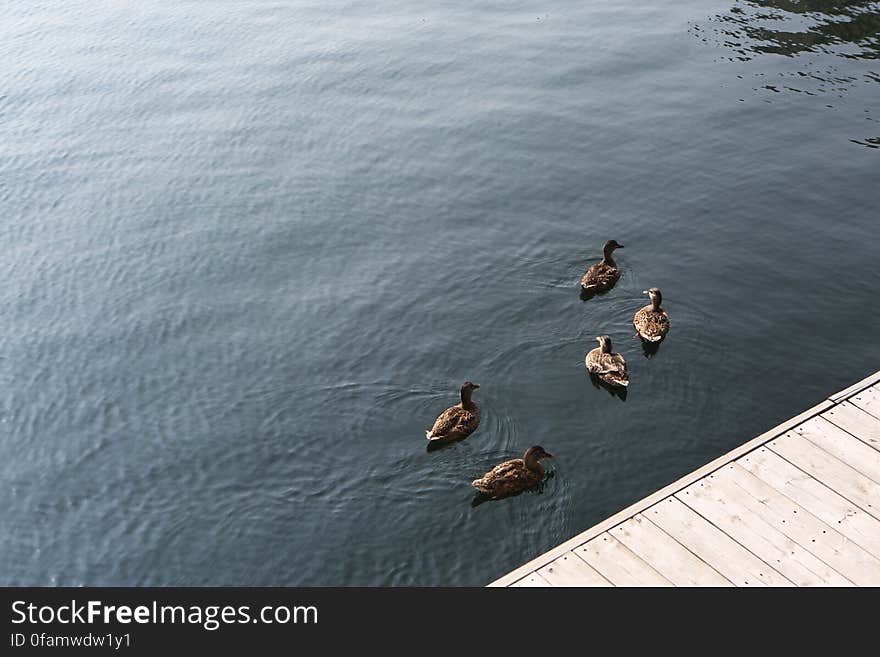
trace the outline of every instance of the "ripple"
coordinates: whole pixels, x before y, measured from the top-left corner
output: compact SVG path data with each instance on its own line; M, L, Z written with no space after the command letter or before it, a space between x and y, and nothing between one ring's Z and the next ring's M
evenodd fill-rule
M696 22L690 25L689 32L700 40L732 53L726 59L748 65L739 79L752 78L752 91L771 104L773 94L792 93L820 103L823 110L844 109L851 120L875 119L858 113L871 113L873 102L866 107L859 102L870 103L878 80L877 63L880 59L880 4L874 0L849 0L829 3L825 0L790 1L786 0L736 0L730 9L702 23ZM849 142L868 148L877 147L875 137L852 137Z
M361 0L338 12L321 3L240 2L234 20L214 3L134 4L108 13L83 0L36 4L12 0L1 78L0 110L10 129L0 148L3 257L0 423L0 568L6 583L91 585L481 585L789 415L875 358L871 324L863 321L877 287L872 160L877 145L875 4L728 3L719 16L692 23L695 39L680 39L685 21L706 15L705 4L605 6L568 0L559 16L496 3L451 13L392 2L381 15ZM536 443L555 454L544 489L474 508L471 480ZM463 379L480 382L481 426L464 441L428 453L423 432L458 396ZM632 384L625 404L592 387L583 363L598 334L609 334L630 365ZM673 328L654 358L645 358L630 322L653 284L664 290ZM610 293L581 302L578 282L608 236L622 240L622 278ZM829 252L849 275L827 278ZM780 372L800 385L780 386Z
M710 33L714 33L715 43L733 50L737 59L746 61L762 55L775 54L792 57L806 53L823 53L850 59L877 60L880 56L880 4L874 0L848 0L830 3L825 0L807 0L800 2L785 0L736 0L727 13L717 15L713 18ZM843 83L852 82L853 78L839 77L823 81ZM694 26L693 31L705 40L709 36L698 26Z

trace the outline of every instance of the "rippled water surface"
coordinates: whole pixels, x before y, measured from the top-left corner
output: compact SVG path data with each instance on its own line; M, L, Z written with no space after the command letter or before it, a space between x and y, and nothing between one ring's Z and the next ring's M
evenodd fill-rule
M0 576L3 584L116 585L481 585L879 367L878 334L878 190L880 186L880 4L873 2L622 1L407 2L10 0L0 18L0 305ZM473 507L470 480L538 442L556 455L544 491ZM428 454L423 433L467 378L481 383L482 426L466 442ZM590 384L582 360L597 334L608 333L630 363L632 384L625 402ZM645 357L629 323L650 285L662 288L673 331L653 359ZM608 237L620 240L623 278L609 294L581 302L577 283Z

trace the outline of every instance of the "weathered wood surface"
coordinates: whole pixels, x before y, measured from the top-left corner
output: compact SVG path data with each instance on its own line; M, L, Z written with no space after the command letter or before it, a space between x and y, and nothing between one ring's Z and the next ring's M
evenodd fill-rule
M570 551L536 572L554 586L591 586L608 587L613 585L597 571L585 561Z
M880 372L876 373L651 495L493 582L494 586L880 586Z

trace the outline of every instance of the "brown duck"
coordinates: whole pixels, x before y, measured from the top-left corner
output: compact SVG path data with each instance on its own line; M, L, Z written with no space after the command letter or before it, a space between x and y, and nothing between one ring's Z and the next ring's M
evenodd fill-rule
M661 308L662 294L658 288L654 287L642 292L649 295L651 303L637 311L634 316L633 323L640 337L645 341L654 343L663 340L669 331L670 324L667 312Z
M492 499L499 499L525 490L533 487L540 483L544 474L544 469L540 461L545 458L553 457L540 446L532 446L526 450L523 458L509 460L498 465L478 479L472 481L472 486Z
M478 427L480 420L480 409L472 400L472 392L481 386L466 380L461 387L461 403L447 409L437 417L431 429L426 431L426 436L429 442L436 444L463 439L470 435Z
M584 293L591 294L601 292L611 288L617 281L620 277L620 271L612 256L613 250L624 247L615 240L609 240L604 244L603 251L603 259L598 263L590 267L581 279L581 286Z
M610 385L624 387L628 386L628 376L626 370L626 361L621 354L612 352L612 345L611 338L605 334L596 338L601 346L588 352L585 358L585 363L589 372Z

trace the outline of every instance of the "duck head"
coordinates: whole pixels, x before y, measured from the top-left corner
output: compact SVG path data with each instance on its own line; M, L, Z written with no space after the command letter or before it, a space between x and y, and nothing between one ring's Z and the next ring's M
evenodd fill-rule
M614 250L620 248L624 248L623 245L614 240L607 240L603 246L603 262L611 266L617 267L612 255Z
M647 290L643 291L643 294L647 294L649 296L655 310L659 310L662 300L662 294L659 288L653 287Z
M623 245L612 239L605 242L603 246L603 258L607 261L613 262L612 254L614 250L625 247Z
M610 336L606 335L601 335L596 337L597 340L603 353L611 353L612 349L612 342Z
M480 387L479 384L474 383L470 381L465 381L461 387L461 398L463 405L467 406L467 405L471 404L471 398L472 392Z
M541 460L545 458L553 458L552 454L545 451L543 447L539 445L536 445L529 448L525 451L523 459L527 467L532 470L537 469Z

